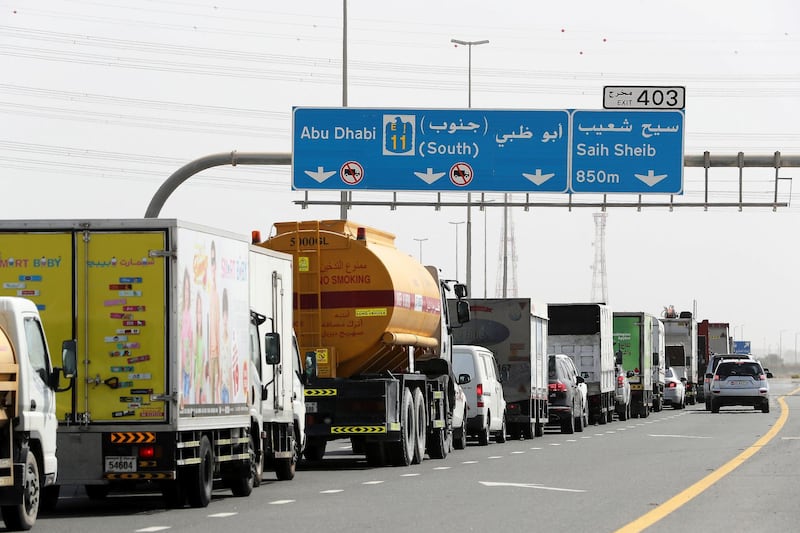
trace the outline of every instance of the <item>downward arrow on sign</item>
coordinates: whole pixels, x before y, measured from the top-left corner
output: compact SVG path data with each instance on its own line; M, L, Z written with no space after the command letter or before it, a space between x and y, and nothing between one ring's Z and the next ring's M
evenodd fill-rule
M653 169L649 169L647 174L634 174L634 176L642 181L649 186L652 187L669 176L667 174L655 175Z
M537 168L534 174L526 173L522 173L523 176L538 186L544 183L555 175L554 173L542 174L541 169Z
M317 171L313 171L307 170L303 172L307 175L319 183L323 182L337 172L335 171L325 171L322 166L318 166Z
M445 175L445 172L433 172L432 168L428 167L426 172L414 172L415 176L416 176L425 182L430 185Z

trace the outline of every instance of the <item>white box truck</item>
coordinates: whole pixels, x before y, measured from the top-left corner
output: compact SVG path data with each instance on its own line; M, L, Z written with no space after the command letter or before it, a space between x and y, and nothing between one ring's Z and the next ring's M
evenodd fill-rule
M572 358L580 375L584 378L587 385L590 423L605 424L612 421L615 407L615 361L613 349L613 314L610 306L600 303L549 303L548 308L548 352L554 354L563 353Z
M59 469L57 485L84 485L90 497L103 497L112 488L135 490L144 483L162 489L167 506L207 506L215 479L239 496L249 496L254 483L257 445L249 391L248 344L251 320L249 266L250 238L172 219L81 220L0 221L0 253L7 268L0 269L3 293L18 292L13 283L25 280L21 294L36 302L47 328L48 340L75 339L77 347L77 374L66 391L56 394Z
M453 330L454 344L481 345L493 352L499 367L506 404L506 419L508 432L512 437L529 438L542 435L544 426L548 422L547 327L547 305L534 302L527 298L509 298L505 299L470 299L470 321ZM451 315L454 311L455 302L450 301Z

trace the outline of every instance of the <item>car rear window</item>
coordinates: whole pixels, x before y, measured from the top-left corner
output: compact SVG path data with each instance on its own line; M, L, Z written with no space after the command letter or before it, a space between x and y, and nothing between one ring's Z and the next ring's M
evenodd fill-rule
M723 362L718 366L717 374L722 379L732 376L748 376L757 378L763 373L759 364L754 362L739 363L731 362Z

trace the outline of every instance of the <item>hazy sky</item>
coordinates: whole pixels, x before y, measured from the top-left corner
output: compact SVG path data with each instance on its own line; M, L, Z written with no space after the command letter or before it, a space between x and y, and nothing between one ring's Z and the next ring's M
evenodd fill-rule
M3 218L140 218L163 179L187 162L209 154L232 151L290 153L292 107L342 105L342 2L327 0L289 2L158 0L0 0L0 179L4 192ZM348 105L352 107L467 108L467 48L452 46L450 38L491 41L472 50L472 107L491 109L600 109L603 85L681 85L686 87L685 154L800 154L800 8L795 1L736 2L684 1L446 2L350 0L348 4ZM736 337L752 341L755 353L783 351L792 360L800 335L800 257L797 234L800 210L794 203L786 209L682 208L609 209L606 250L609 303L618 311L645 311L658 315L667 304L688 311L696 305L698 318L731 323ZM165 205L162 215L245 233L280 221L339 218L338 206L295 206L305 193L291 191L289 166L208 169L180 187ZM591 296L595 208L513 210L516 294L545 302L588 301ZM418 256L422 238L422 259L454 277L457 233L459 278L465 279L466 229L466 208L419 208L355 207L347 218L396 233L398 247ZM494 296L501 234L501 209L473 210L472 295L484 296L484 256L489 296ZM771 201L775 172L770 169L745 169L746 201ZM710 202L736 201L738 176L736 169L710 169ZM703 169L686 169L684 202L702 200ZM389 200L389 193L360 192L356 200ZM790 201L791 181L781 180L779 201ZM314 192L311 200L337 200L339 192ZM405 193L400 199L434 201L431 194ZM565 201L565 195L534 195L533 201ZM800 179L800 169L785 168L779 177ZM445 201L465 201L466 194L443 194Z

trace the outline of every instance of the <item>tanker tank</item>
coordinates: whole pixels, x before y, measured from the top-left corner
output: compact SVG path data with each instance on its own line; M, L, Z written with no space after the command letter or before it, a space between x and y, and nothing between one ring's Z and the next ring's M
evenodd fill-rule
M412 257L396 248L393 234L344 220L275 223L272 237L259 246L291 254L294 261L294 326L302 354L315 351L318 376L347 378L359 375L389 371L400 372L409 370L408 347L413 345L415 361L440 356L442 300L435 268L423 266Z

